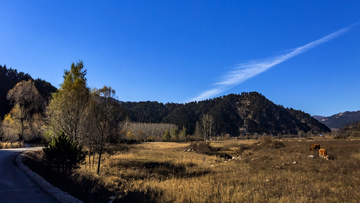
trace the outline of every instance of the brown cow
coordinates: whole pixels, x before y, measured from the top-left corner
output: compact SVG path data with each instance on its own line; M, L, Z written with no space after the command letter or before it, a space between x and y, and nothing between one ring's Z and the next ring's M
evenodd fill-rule
M328 160L328 158L327 151L324 149L319 149L319 157L320 157L324 158Z
M315 144L311 145L309 150L318 149L320 149L320 144Z

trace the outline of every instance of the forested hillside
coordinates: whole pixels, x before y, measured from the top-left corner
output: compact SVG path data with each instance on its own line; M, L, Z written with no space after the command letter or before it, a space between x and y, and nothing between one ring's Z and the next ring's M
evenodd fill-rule
M339 130L339 134L344 136L351 137L359 137L360 135L360 122L355 122L357 123L351 123L353 124L346 125L342 128Z
M20 72L19 73L16 69L8 68L5 66L7 65L1 66L0 64L0 118L3 119L5 114L9 113L12 107L10 103L6 98L6 96L9 90L13 88L18 82L30 79L34 81L35 85L35 86L44 99L47 100L51 97L51 93L56 91L56 88L50 84L51 83L44 81L46 80L38 79L34 80L28 73Z
M207 114L212 116L214 120L213 134L229 134L233 136L248 133L270 133L274 135L279 133L284 134L296 134L300 131L317 133L324 132L330 132L330 129L312 117L308 114L298 110L285 108L281 105L277 105L272 102L259 93L255 92L234 94L198 102L194 102L183 104L178 104L170 103L164 104L156 102L123 102L122 106L128 110L130 120L134 122L154 122L171 123L176 124L180 129L184 126L191 135L196 131L197 122L200 127L200 121L203 115Z
M332 129L338 129L342 128L347 125L354 123L356 123L360 121L360 111L353 112L345 111L347 112L340 113L327 117L318 116L314 116L314 117L327 126Z

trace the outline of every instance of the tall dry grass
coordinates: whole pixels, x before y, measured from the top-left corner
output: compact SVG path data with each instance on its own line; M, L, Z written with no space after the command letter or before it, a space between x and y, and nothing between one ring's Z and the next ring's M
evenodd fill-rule
M232 140L212 143L210 144L217 153L210 155L199 152L183 152L191 147L189 143L146 143L133 145L125 150L114 151L104 157L100 175L96 175L94 170L86 163L77 173L96 177L103 187L107 188L109 192L118 198L113 202L358 202L360 198L360 140L335 140L327 138L301 139L285 139L278 141L267 138L260 140ZM327 160L319 158L316 151L309 151L309 146L316 143L328 151L329 155L333 156L334 160ZM217 158L216 154L226 153L237 158L231 160ZM314 155L314 158L309 158L308 155ZM104 202L108 201L105 197Z
M4 149L15 148L21 148L23 147L23 143L19 142L9 143L11 142L0 142L0 149Z

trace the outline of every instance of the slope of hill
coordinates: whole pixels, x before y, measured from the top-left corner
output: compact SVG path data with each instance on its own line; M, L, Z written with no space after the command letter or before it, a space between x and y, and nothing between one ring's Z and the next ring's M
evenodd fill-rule
M213 116L214 120L214 130L215 134L227 133L233 136L248 132L251 133L271 133L275 135L279 133L284 134L296 134L301 130L305 132L311 131L314 132L328 132L331 130L308 114L298 110L290 109L275 104L257 92L249 92L251 93L234 94L198 102L194 102L183 104L179 104L169 103L165 104L154 102L126 102L122 103L123 107L128 109L130 120L136 122L163 122L176 124L180 128L185 127L191 135L195 131L196 124L201 118L202 114L208 114Z
M33 80L33 79L29 74L21 72L19 72L15 69L9 68L6 67L6 65L2 66L0 64L0 119L3 119L5 114L9 113L12 107L12 106L6 98L7 92L14 87L17 83L21 81L30 79ZM36 79L35 81L34 79L35 85L41 95L47 100L50 98L51 93L56 91L56 88L49 83L41 79Z
M346 125L342 128L339 131L341 136L342 135L343 135L351 137L359 137L360 135L360 122L355 122L357 123L351 123L353 124Z
M315 116L313 117L315 118L327 126L332 129L338 129L342 128L347 125L354 123L356 123L360 121L360 111L356 111L350 112L351 111L346 111L346 112L333 115L329 117Z

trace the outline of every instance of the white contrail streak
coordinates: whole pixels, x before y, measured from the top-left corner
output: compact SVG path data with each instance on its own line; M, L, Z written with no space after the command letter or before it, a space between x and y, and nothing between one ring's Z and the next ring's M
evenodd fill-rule
M198 96L190 100L193 101L200 101L219 94L232 87L241 83L242 83L248 79L253 77L269 69L274 66L302 53L323 43L333 39L349 31L351 28L360 23L356 23L349 26L332 33L320 39L294 49L294 50L289 53L282 55L277 56L272 58L259 61L253 61L249 63L240 64L234 70L229 72L224 76L222 81L218 83L215 83L216 87L210 90L206 91L202 93Z

